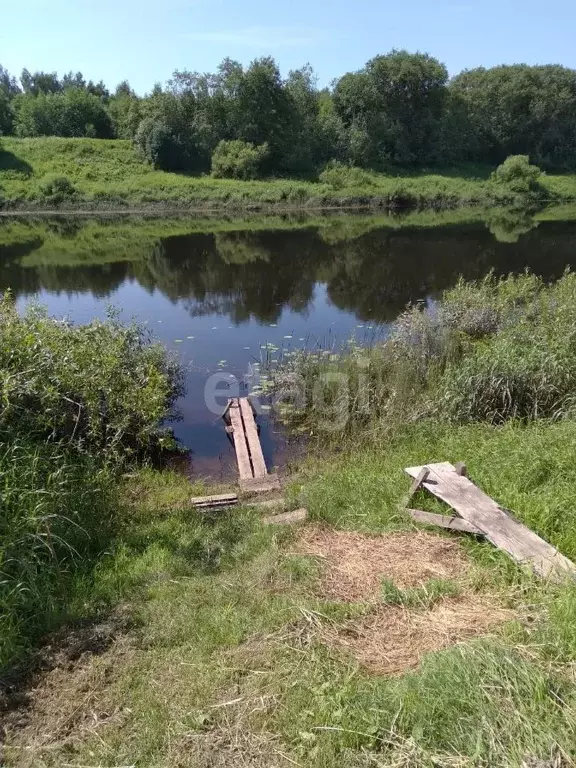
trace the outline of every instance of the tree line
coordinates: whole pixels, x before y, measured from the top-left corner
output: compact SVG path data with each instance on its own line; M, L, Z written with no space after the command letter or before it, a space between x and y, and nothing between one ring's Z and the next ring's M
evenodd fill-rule
M259 58L246 67L226 58L213 74L177 70L164 87L157 83L146 96L139 96L125 80L111 93L102 82L86 81L81 72L58 77L56 73L23 71L18 81L0 65L0 134L24 137L52 136L130 139L155 167L173 171L206 172L225 177L252 178L268 175L313 176L329 163L338 163L382 171L394 166L420 167L465 162L498 164L510 155L529 155L532 161L547 169L576 169L576 70L558 65L530 66L522 64L468 70L450 79L445 65L428 54L395 51L372 58L361 70L345 74L328 88L321 89L309 64L283 78L273 57Z

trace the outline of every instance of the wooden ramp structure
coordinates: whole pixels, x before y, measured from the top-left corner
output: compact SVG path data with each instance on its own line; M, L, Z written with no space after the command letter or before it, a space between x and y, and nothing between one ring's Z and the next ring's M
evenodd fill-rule
M406 468L405 472L414 479L410 492L410 497L422 487L453 508L458 515L451 517L408 509L408 513L417 521L484 536L497 547L505 551L520 564L530 566L541 578L554 579L564 576L576 577L576 566L553 547L516 519L467 478L464 465L455 466L446 462Z
M248 397L230 399L223 417L227 425L227 432L231 436L235 449L239 474L239 484L242 491L257 493L275 490L280 487L278 478L268 473L260 442L252 405Z

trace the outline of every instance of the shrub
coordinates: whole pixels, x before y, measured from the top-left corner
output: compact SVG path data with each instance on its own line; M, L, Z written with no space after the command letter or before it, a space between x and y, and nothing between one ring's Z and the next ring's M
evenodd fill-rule
M169 171L183 170L186 166L185 149L179 137L174 134L166 123L152 118L146 118L141 121L135 136L134 143L141 154L154 168Z
M321 173L318 179L323 183L327 184L335 190L339 190L348 187L370 187L374 186L374 180L370 173L360 168L351 167L337 161L331 161Z
M261 175L262 165L268 155L268 144L257 145L239 140L226 141L222 139L217 146L212 156L212 176L216 178L229 178L245 180L256 179Z
M537 193L540 189L539 181L542 175L541 169L537 166L530 164L528 156L522 155L514 155L507 158L493 173L490 180L497 186L505 186L517 195L527 195Z
M76 196L77 190L73 183L66 176L54 174L48 174L39 182L38 189L40 196L48 202L58 203Z
M176 399L182 391L181 369L162 345L150 343L143 329L137 326L124 326L112 319L79 326L47 317L38 309L31 310L23 317L19 316L11 300L5 297L0 304L0 440L22 435L29 439L61 439L84 449L95 450L102 457L115 460L171 446L170 434L158 425L170 415Z

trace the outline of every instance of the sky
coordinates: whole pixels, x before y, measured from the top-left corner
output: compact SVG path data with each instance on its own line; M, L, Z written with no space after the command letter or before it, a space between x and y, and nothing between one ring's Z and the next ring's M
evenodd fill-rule
M16 76L22 69L64 72L81 70L87 79L103 80L110 89L126 77L137 92L145 93L157 82L165 83L176 68L210 73L226 55L245 64L262 55L274 55L283 73L309 62L316 72L321 87L346 72L360 69L369 58L396 48L427 52L444 62L452 76L465 68L511 63L557 63L576 68L576 2L570 0L371 0L195 0L0 0L0 63Z

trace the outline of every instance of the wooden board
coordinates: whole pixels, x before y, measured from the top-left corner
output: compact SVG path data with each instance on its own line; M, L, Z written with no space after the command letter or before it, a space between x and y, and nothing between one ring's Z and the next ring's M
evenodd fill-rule
M247 398L240 398L239 403L250 457L252 466L253 477L258 478L267 476L267 470L259 438L253 411L250 402Z
M248 493L261 493L265 492L276 491L280 489L280 482L277 476L268 474L265 478L250 478L240 479L240 487L243 492Z
M467 521L462 518L454 516L447 516L409 508L406 510L415 521L426 524L439 526L445 528L478 535L484 535L482 531Z
M228 412L232 428L232 433L236 454L240 478L241 480L253 478L253 474L248 449L245 433L244 431L239 400L236 398L230 401Z
M553 547L525 526L505 513L492 498L483 492L465 476L459 475L452 464L445 462L425 465L431 471L421 486L449 505L463 518L484 533L489 541L512 556L519 563L531 566L538 575L545 578L556 577L561 574L570 574L576 577L576 566ZM418 466L405 469L407 474L416 479L424 467Z
M199 497L194 497L190 500L193 506L200 509L233 506L237 504L239 500L237 494L220 494L216 495Z

